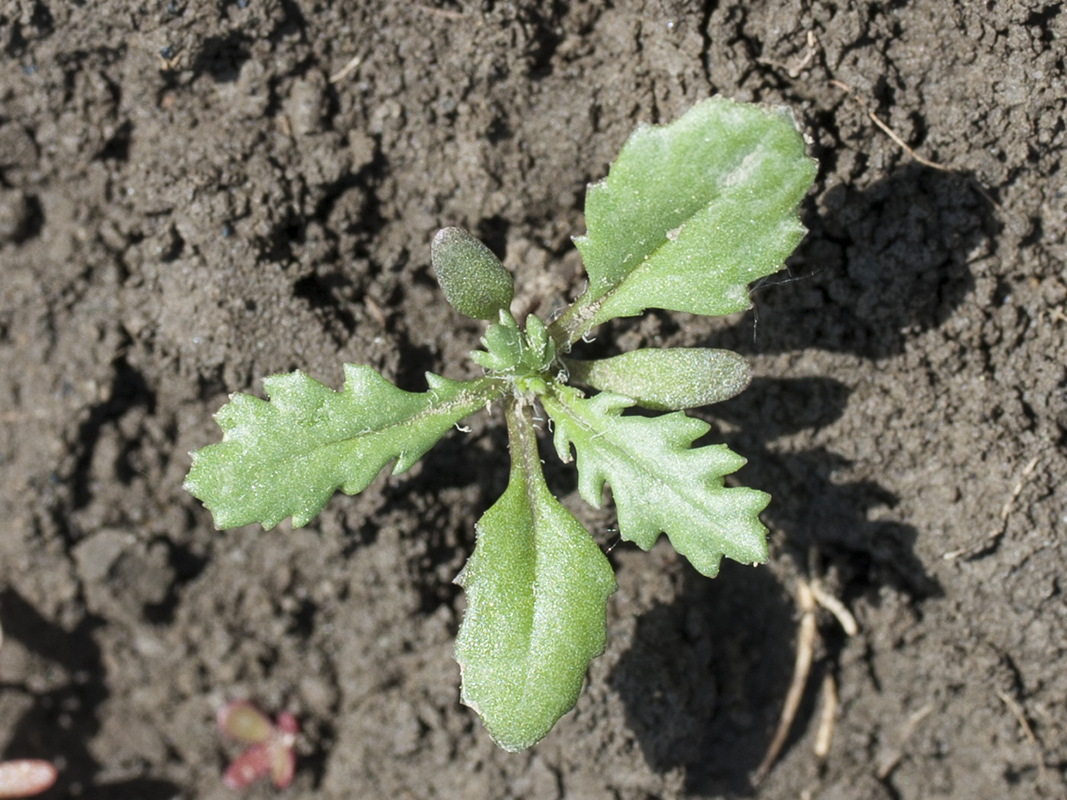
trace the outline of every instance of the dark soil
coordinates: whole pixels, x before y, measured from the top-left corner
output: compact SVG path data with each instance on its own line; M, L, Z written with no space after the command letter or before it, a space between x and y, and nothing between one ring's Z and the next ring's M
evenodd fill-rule
M832 2L450 2L5 0L0 9L0 614L6 639L0 663L0 756L47 756L62 768L54 798L226 798L219 775L232 751L214 730L213 711L230 697L293 711L303 724L293 797L352 798L1060 798L1067 790L1067 609L1062 588L1067 530L1067 176L1064 169L1067 15L1058 2ZM754 289L755 312L719 322L658 312L602 330L595 349L646 344L733 346L752 358L758 378L743 396L700 413L749 462L739 479L770 492L771 562L756 569L731 564L709 582L661 544L648 555L622 544L611 551L620 587L609 603L609 641L577 706L539 746L516 756L498 750L459 697L451 648L464 600L452 581L473 545L473 521L503 490L508 459L499 417L475 416L471 434L453 433L407 475L379 478L361 497L337 497L307 529L214 531L208 513L181 489L190 451L219 438L211 416L233 391L259 392L263 376L299 367L336 388L344 361L371 364L406 389L422 390L425 369L459 377L480 330L447 307L428 270L430 238L442 225L475 231L514 268L525 305L548 312L580 289L583 276L569 237L583 232L582 197L638 122L668 121L711 93L793 107L822 169L802 214L811 231L784 277ZM749 783L775 728L792 672L798 626L797 580L817 576L859 619L855 637L820 610L814 671L781 759L757 789ZM553 466L548 478L607 548L612 514L582 509L571 472ZM837 721L825 760L812 754L829 675L838 689ZM945 167L926 166L878 128L860 100L920 156Z

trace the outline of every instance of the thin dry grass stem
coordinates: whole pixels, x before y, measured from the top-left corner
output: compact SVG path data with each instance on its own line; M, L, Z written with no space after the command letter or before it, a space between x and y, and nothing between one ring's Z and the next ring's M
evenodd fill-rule
M828 592L818 580L812 580L810 584L811 592L818 604L831 613L837 620L847 635L851 637L858 633L858 625L854 617L848 609L839 599Z
M761 762L753 774L752 785L757 786L766 776L778 757L787 738L801 701L809 677L818 635L816 624L816 610L821 606L835 616L849 637L859 632L855 618L843 603L824 588L818 578L799 578L797 585L797 604L801 614L797 643L797 651L793 674L776 730ZM824 677L822 688L822 707L814 744L815 755L821 762L828 755L837 711L837 685L832 673L828 672ZM808 570L810 575L819 575L819 553L814 547L808 553Z
M753 786L757 786L766 776L779 754L788 736L789 731L804 692L813 658L815 640L817 635L815 614L816 604L807 581L800 577L797 586L797 602L802 614L798 636L796 657L792 679L786 697L777 728L764 757L753 776L752 781Z
M934 703L928 703L908 717L902 727L898 739L899 744L879 760L879 766L876 774L879 780L885 780L892 772L904 756L904 746L914 733L920 722L934 710Z
M836 717L838 699L836 681L832 673L828 671L824 676L822 688L822 704L818 728L816 734L813 749L814 754L820 762L824 762L828 756L830 749Z
M938 163L924 158L918 154L887 124L878 117L868 106L861 96L849 85L833 78L830 83L846 92L864 111L874 124L878 127L912 158L919 163L930 168L947 172L953 172L953 170Z
M421 11L431 14L455 20L461 20L465 19L464 13L460 12L437 8L416 3L412 6Z
M339 70L328 78L328 82L332 84L339 82L357 69L361 63L362 59L362 55L357 55L352 58Z
M996 546L1007 530L1008 520L1015 508L1016 503L1030 477L1034 472L1039 462L1039 456L1035 456L1024 468L1009 497L1002 507L1000 515L1000 523L997 529L976 544L969 547L945 553L941 557L945 560L953 560L960 557L971 558L991 552Z
M757 786L766 776L784 745L804 691L813 658L816 635L815 601L807 581L800 577L797 586L797 602L802 614L798 633L796 657L793 674L776 731L761 762L753 776L752 781L753 786Z
M784 63L769 59L757 58L757 62L785 72L789 77L794 79L800 76L802 72L810 63L820 48L815 32L809 29L806 33L806 43L805 54L799 62L791 66Z
M1037 766L1039 774L1039 781L1045 782L1046 770L1042 749L1026 717L1024 710L1012 697L997 689L996 693L1000 700L1005 704L1015 717L1018 722L1035 753Z
M370 297L364 297L363 301L367 312L381 328L387 328L387 321L384 313L380 306Z
M839 80L831 79L830 84L846 92L850 98L860 106L872 122L915 161L929 168L953 174L958 174L956 170L925 158L917 153L886 123L871 109L860 95L849 85ZM971 184L991 206L1000 211L1002 207L976 179L968 178Z

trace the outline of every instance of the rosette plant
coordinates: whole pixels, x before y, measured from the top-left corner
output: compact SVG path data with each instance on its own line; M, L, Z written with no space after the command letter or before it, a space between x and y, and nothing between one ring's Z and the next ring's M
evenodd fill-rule
M216 414L224 439L194 453L185 488L208 506L219 529L259 522L266 529L291 516L294 527L308 524L336 491L360 493L387 464L395 475L407 470L453 426L492 403L502 405L512 463L507 489L476 523L476 548L456 580L467 593L467 606L454 651L462 673L462 701L478 712L496 743L513 752L537 743L575 703L588 665L605 647L605 602L615 587L614 573L602 550L545 485L533 417L544 410L559 458L577 463L581 498L598 508L605 483L611 488L621 538L648 550L663 532L700 573L713 578L723 556L751 565L766 558L765 530L758 517L771 498L760 490L724 486L724 478L746 463L724 445L692 446L710 427L683 412L738 394L749 383L749 369L739 354L703 348L647 349L595 361L572 358L572 346L605 321L658 309L718 317L749 308L748 283L777 271L805 233L796 212L817 171L789 112L713 97L666 126L639 126L626 142L605 179L589 187L585 204L586 234L575 239L588 276L588 286L564 312L547 324L532 314L520 323L512 315L513 277L489 249L463 230L447 227L434 237L430 257L445 298L460 314L489 323L473 358L485 375L462 382L427 373L427 392L403 392L367 366L344 365L344 386L337 392L299 372L264 379L267 400L238 393ZM634 406L666 413L651 416L625 413Z

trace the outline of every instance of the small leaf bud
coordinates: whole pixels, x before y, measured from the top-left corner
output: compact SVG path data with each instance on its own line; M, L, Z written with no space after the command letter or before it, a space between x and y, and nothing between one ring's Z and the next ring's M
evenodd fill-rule
M500 311L509 309L514 294L513 277L490 250L468 232L459 228L444 228L434 237L431 247L431 260L439 283L449 304L460 313L469 318L496 321Z
M643 349L596 361L585 361L566 359L565 363L573 379L602 391L609 391L632 398L642 407L657 410L678 410L716 403L730 398L741 392L749 384L751 373L745 358L731 351L700 348L667 348L663 349Z

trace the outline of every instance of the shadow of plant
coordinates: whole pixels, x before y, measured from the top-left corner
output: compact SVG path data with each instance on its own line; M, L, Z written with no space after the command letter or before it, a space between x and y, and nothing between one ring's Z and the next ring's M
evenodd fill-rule
M975 286L969 263L987 253L999 229L988 202L972 188L968 177L908 164L864 191L845 185L834 186L821 198L820 209L806 213L803 220L810 232L789 264L794 280L783 282L773 277L753 289L759 313L755 338L750 323L733 329L730 347L744 353L790 352L807 348L851 353L874 360L902 352L907 338L942 324Z
M626 702L628 727L635 733L646 762L656 771L667 771L680 765L687 767L687 781L690 791L743 792L767 745L768 723L773 726L777 708L792 671L793 653L783 645L796 635L791 599L768 571L725 562L718 577L711 582L687 566L684 590L675 602L653 608L638 620L633 645L611 672L610 685Z
M5 636L20 643L31 652L60 668L70 679L44 691L35 691L27 684L0 683L0 691L15 691L30 697L33 703L10 728L10 743L0 754L0 759L39 758L57 763L59 774L55 787L38 796L44 800L77 796L89 800L116 800L135 797L144 800L163 800L178 795L179 787L168 781L144 778L102 783L97 782L101 766L90 752L89 743L100 730L99 712L109 694L100 650L93 638L94 631L103 623L88 614L71 632L49 622L18 594L9 589L0 593L0 615Z
M790 269L800 279L758 289L759 320L755 340L750 320L718 333L704 344L749 354L825 350L880 360L902 352L909 337L942 324L975 285L967 260L997 233L987 202L967 186L967 178L908 165L865 191L836 186L821 200L831 213L805 220L811 230ZM793 670L796 623L791 591L780 586L770 572L724 562L720 577L708 582L690 570L683 593L670 605L657 607L639 620L633 645L609 678L627 706L628 721L649 764L657 771L686 766L688 789L696 794L751 793L750 777L761 760L772 735ZM739 431L726 444L749 459L741 483L770 491L774 498L763 518L785 535L785 551L806 572L808 550L814 546L838 575L846 602L861 595L876 603L880 586L890 586L918 602L941 591L912 550L919 532L903 520L871 520L872 508L893 508L898 498L876 482L839 482L834 475L849 465L846 459L824 447L780 452L774 442L783 437L828 426L844 414L850 397L847 386L830 378L758 379L742 395L706 410L707 417L728 422ZM793 731L801 730L811 717L819 672L831 667L844 642L840 635L829 633L823 659L815 664Z

